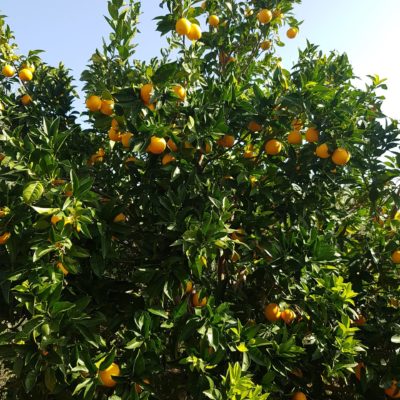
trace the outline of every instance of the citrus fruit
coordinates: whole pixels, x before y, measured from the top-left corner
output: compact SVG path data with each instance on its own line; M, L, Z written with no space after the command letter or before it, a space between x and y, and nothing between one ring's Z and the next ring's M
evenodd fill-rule
M190 33L191 25L192 25L188 19L184 18L180 18L176 23L175 28L176 32L180 35L188 35L189 31Z
M209 25L213 27L217 27L219 24L219 17L216 15L210 15L208 19Z
M332 160L334 164L342 166L346 164L347 164L350 159L351 155L350 154L346 149L342 148L338 148L336 149L335 149L332 155Z
M18 75L21 81L31 81L33 77L33 73L27 68L24 68L20 70Z
M121 141L122 137L122 135L115 129L111 127L108 132L108 136L111 141Z
M187 34L188 39L193 41L197 41L198 40L202 37L202 33L201 29L199 25L192 23L189 31Z
M296 315L293 310L287 309L283 311L282 311L281 315L281 319L287 324L289 324L295 319Z
M57 267L64 275L65 276L69 274L69 272L61 262L59 262L58 264L57 262Z
M0 236L0 245L2 245L6 244L10 237L11 237L11 233L9 232L5 232L1 235Z
M319 132L316 128L312 127L311 127L307 129L305 136L306 141L311 143L316 142L319 140Z
M271 48L272 42L270 40L266 40L262 42L261 41L260 48L263 50L267 50Z
M185 288L185 293L187 294L191 293L193 289L193 285L192 281L188 280L186 283Z
M177 86L174 86L173 90L177 97L179 97L181 101L184 101L186 97L186 92L185 88L180 85L175 85Z
M116 381L111 378L114 376L119 376L120 374L120 370L119 366L115 363L112 363L111 365L104 370L99 371L99 378L103 386L108 387L114 387L117 383Z
M176 159L172 154L168 153L169 154L165 154L162 159L162 165L166 165L176 160Z
M291 144L295 145L303 143L302 142L302 136L300 132L298 131L293 131L289 133L288 138L288 143Z
M113 221L114 223L118 223L125 222L126 221L126 217L125 214L121 213L120 213L114 217Z
M161 138L156 136L152 136L150 142L150 143L147 148L147 151L153 154L161 154L166 148L166 142L164 138Z
M86 100L86 106L89 110L93 112L98 111L100 110L102 103L101 99L99 96L93 95Z
M13 66L6 64L2 69L2 74L7 77L11 77L14 76L15 72L15 70Z
M106 99L101 101L100 112L105 115L109 116L113 114L114 108L114 101L112 100L106 100Z
M140 94L142 101L146 104L150 104L152 93L154 89L153 85L151 83L147 83L141 87Z
M271 303L267 305L266 305L264 309L264 315L267 320L271 322L274 322L280 319L281 315L281 312L278 305L275 303Z
M365 317L364 316L360 314L360 316L359 314L355 320L354 319L354 324L358 326L363 326L365 325L367 321Z
M317 157L325 159L330 157L329 149L327 144L325 143L324 143L320 145L316 148L316 152Z
M134 135L130 132L126 132L122 134L121 135L121 142L124 148L129 148L131 139L133 136Z
M262 125L253 120L251 121L250 121L248 125L248 129L253 132L257 132L262 130Z
M275 139L270 139L265 145L265 150L266 154L271 155L276 155L280 153L282 149L282 143Z
M303 125L302 121L299 119L294 119L291 124L293 128L293 129L298 131L301 130L301 129Z
M298 32L298 29L294 27L292 27L288 29L287 33L287 37L291 39L293 39L297 36Z
M170 137L167 142L167 145L170 150L174 152L177 152L178 151L178 147L175 143Z
M257 17L258 21L262 24L266 24L270 22L271 21L273 17L272 12L268 9L261 9L257 15Z
M307 400L307 399L306 395L302 392L295 392L292 397L291 400Z
M197 292L193 294L192 299L192 305L195 307L204 307L207 303L207 297L200 298L198 292Z
M235 140L234 136L230 135L224 135L222 138L217 141L217 144L222 147L226 148L230 148L233 147Z
M53 215L51 218L51 223L54 225L58 223L58 222L62 220L62 218L61 217L57 215Z
M396 264L400 264L400 250L396 250L392 253L391 258L392 262Z
M29 105L32 101L32 99L30 95L26 94L21 97L21 103L25 106Z
M395 380L393 380L391 386L388 388L387 388L384 390L385 394L391 398L400 398L400 387L398 386L398 382Z

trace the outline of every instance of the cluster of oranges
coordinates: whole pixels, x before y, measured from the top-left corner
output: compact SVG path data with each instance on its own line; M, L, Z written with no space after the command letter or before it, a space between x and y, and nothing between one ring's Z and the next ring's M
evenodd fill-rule
M27 82L32 81L35 70L35 66L32 64L23 63L18 72L19 79L23 82ZM3 65L2 72L3 76L10 78L14 77L16 73L16 69L10 64ZM28 94L24 94L20 100L24 106L28 106L32 101L32 97Z
M278 304L274 303L270 303L264 307L264 315L267 320L271 322L275 322L281 319L287 324L289 325L296 317L296 315L294 311L290 309L281 310Z
M96 95L91 95L86 101L86 105L89 110L93 112L98 112L98 111L105 115L109 116L113 114L114 110L114 101L111 99L103 99L100 97Z

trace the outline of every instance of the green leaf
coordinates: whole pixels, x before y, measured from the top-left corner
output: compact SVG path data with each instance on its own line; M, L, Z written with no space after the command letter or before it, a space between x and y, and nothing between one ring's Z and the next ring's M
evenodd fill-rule
M126 344L125 348L129 350L132 350L141 347L143 343L143 341L141 341L136 338L134 338Z
M168 313L161 309L156 309L150 308L152 309L148 309L149 312L155 315L159 316L163 318L168 319Z
M23 198L25 203L30 204L40 199L43 194L44 190L44 188L41 182L37 181L36 182L32 182L26 185L23 191Z

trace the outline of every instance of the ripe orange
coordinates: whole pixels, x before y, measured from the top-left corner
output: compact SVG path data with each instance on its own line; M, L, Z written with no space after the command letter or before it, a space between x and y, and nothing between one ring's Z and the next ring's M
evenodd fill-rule
M118 130L119 128L119 124L118 122L114 117L111 122L111 126L113 129Z
M153 85L151 83L147 83L149 84L146 84L141 87L140 94L142 101L146 104L150 104L151 97L154 89Z
M279 320L281 316L281 312L278 305L275 303L270 303L264 307L264 315L267 320L271 322L274 322Z
M114 101L112 100L102 100L101 103L100 112L105 115L109 116L113 114L114 108Z
M57 215L52 215L51 219L51 223L54 225L58 223L58 222L62 220L62 217L61 217Z
M147 104L145 104L148 109L154 112L155 110L155 104L156 102L153 103L149 104L145 103Z
M99 96L93 95L86 100L86 106L89 110L93 112L98 111L100 110L102 103L101 99Z
M275 139L270 139L265 145L265 150L266 154L271 155L276 155L280 153L282 149L282 143Z
M400 386L399 388L398 383L396 380L392 380L392 383L390 387L385 389L384 392L385 394L391 398L400 398Z
M192 281L188 280L186 283L185 289L185 293L187 294L191 293L193 289L193 285Z
M202 307L206 306L207 302L207 297L204 297L200 299L199 294L198 292L197 292L193 294L192 301L192 305L195 307Z
M128 148L130 147L130 142L133 135L131 132L126 132L122 134L121 135L121 142L123 146L123 147Z
M111 127L108 132L108 136L111 141L121 141L122 138L121 135L115 128Z
M324 143L320 145L316 148L316 153L317 157L325 159L330 157L329 149L327 144L325 143Z
M295 145L303 143L302 142L302 136L300 132L298 131L293 131L289 133L288 138L288 143L291 144Z
M297 36L298 32L298 29L294 27L292 27L288 29L287 33L287 37L291 39L293 39Z
M359 362L355 368L354 369L356 379L359 381L361 380L362 369L365 369L365 364L363 362Z
M243 156L244 158L249 159L254 158L256 155L254 151L254 148L253 144L248 144L245 148L245 150Z
M346 149L342 148L338 148L336 149L335 149L332 155L332 160L334 164L342 166L346 164L347 164L350 159L351 155L350 154Z
M262 9L257 15L257 17L258 21L262 24L266 24L270 22L272 20L273 16L271 11L267 9Z
M168 153L169 154L165 154L162 159L162 165L166 165L176 160L176 159L172 154Z
M269 40L268 40L261 42L260 47L262 50L266 50L270 49L270 48L272 44L273 43Z
M191 25L192 25L188 19L184 18L180 18L176 23L175 28L176 32L180 35L188 35L189 31L190 33Z
M306 132L305 137L307 142L313 143L314 142L318 142L319 138L319 131L314 127L309 127Z
M282 311L281 315L281 319L287 324L289 324L295 319L296 315L293 310L287 309L283 311Z
M147 147L147 151L153 154L161 154L166 148L166 142L164 138L161 138L156 136L152 136L150 142L149 146Z
M14 76L15 72L15 70L13 66L6 64L2 69L2 74L7 77L11 77Z
M125 222L126 220L126 215L122 213L120 213L114 217L113 222L116 223Z
M396 250L392 253L391 258L392 262L396 264L400 264L400 250Z
M177 97L179 97L181 101L184 101L186 97L186 92L185 88L180 85L175 85L177 86L174 86L173 90Z
M248 129L253 132L257 132L262 130L262 125L253 120L251 121L250 121L248 125Z
M21 97L21 103L25 106L29 105L32 101L32 99L30 95L26 94Z
M307 399L306 395L302 392L295 392L293 395L291 400L307 400Z
M217 27L219 24L219 17L216 15L210 15L208 21L210 25L210 26L215 27Z
M174 152L177 152L178 151L178 147L175 143L170 137L167 142L167 145L170 150Z
M201 29L199 25L192 23L194 24L191 24L190 30L187 35L188 39L193 41L197 41L198 40L202 37L202 33Z
M120 370L119 366L115 363L112 363L111 365L104 370L99 371L99 378L103 386L108 387L114 387L117 383L116 381L112 379L112 376L119 376L120 374Z
M61 262L59 262L58 264L57 262L57 267L64 275L65 276L69 274L69 272Z
M0 236L0 245L2 245L6 244L10 237L11 237L11 233L9 232L5 232L1 235Z
M24 68L19 71L19 77L21 81L31 81L33 77L33 73L27 68Z
M230 148L233 147L235 140L234 136L230 135L224 135L222 138L217 141L217 144L222 147L226 148Z
M35 72L35 66L34 64L30 64L24 63L23 65L22 63L22 68L25 68L29 70L33 73Z

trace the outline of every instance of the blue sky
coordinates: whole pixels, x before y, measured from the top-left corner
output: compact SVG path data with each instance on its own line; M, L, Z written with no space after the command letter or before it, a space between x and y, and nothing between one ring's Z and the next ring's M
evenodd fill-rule
M297 17L304 20L298 39L290 41L286 40L287 46L280 51L285 68L290 68L296 58L298 48L304 48L306 39L321 46L322 50L327 51L335 49L341 52L347 52L357 75L364 77L368 74L377 74L388 79L389 91L385 93L387 99L383 110L390 116L400 118L400 55L397 35L398 17L400 13L400 0L382 0L379 4L374 0L303 0L303 4L296 8ZM107 0L37 0L33 2L10 0L1 0L0 13L8 16L8 22L15 33L21 52L25 53L30 49L41 49L47 52L41 56L50 64L56 64L61 61L72 70L75 77L79 77L94 49L101 46L101 37L108 35L108 27L103 17L107 12ZM143 0L141 23L140 27L141 33L138 40L137 58L146 59L157 55L162 42L155 28L155 23L152 19L159 14L159 0Z

